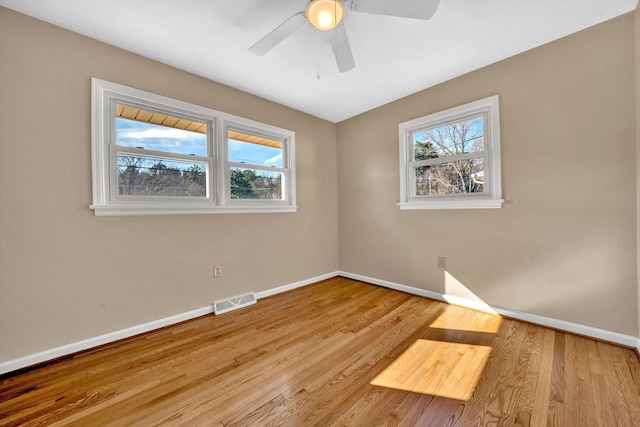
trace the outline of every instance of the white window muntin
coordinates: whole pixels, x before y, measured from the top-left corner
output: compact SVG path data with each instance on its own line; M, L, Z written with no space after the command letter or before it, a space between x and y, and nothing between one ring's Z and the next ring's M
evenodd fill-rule
M92 77L92 180L93 202L90 207L98 215L140 215L268 212L295 212L297 208L295 198L295 133L287 130L181 101L98 79ZM190 199L183 197L166 197L156 198L150 197L112 198L113 190L117 191L117 151L138 153L137 149L131 147L115 146L115 107L116 103L142 108L207 123L207 194L206 201L202 197ZM226 203L225 173L226 135L222 136L222 130L226 128L226 122L239 124L274 137L278 135L287 143L283 147L283 155L287 160L287 167L285 172L286 198L281 204L265 200L251 201L252 203ZM181 154L149 150L144 150L144 154L160 158L185 160ZM201 162L204 157L188 155L186 161Z
M502 206L500 158L499 97L496 95L483 99L399 124L400 158L400 200L399 205L401 209L445 209L468 208L498 208ZM467 120L479 116L483 116L484 138L484 150L480 151L434 159L429 159L416 161L414 155L413 137L415 133ZM442 164L457 160L469 159L470 158L482 158L484 165L484 179L483 192L430 196L416 195L416 167L427 165Z

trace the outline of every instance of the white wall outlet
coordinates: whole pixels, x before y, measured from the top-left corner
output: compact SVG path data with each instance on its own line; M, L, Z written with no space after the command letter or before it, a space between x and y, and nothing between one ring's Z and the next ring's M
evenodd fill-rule
M222 275L222 266L214 266L213 273L213 277L216 278L221 277Z
M445 269L446 267L446 257L438 257L438 268Z

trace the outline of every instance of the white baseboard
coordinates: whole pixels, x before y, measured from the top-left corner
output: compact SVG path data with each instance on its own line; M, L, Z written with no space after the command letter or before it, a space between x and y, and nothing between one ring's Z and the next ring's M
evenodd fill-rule
M69 344L58 347L4 362L0 362L0 375L31 366L105 344L144 333L167 326L212 313L213 313L213 303L209 306L154 321L106 334ZM256 293L256 298L258 299L273 295L313 283L333 277L337 276L339 272L333 272L287 285Z
M331 278L339 275L338 271L329 273L308 279L268 290L256 293L256 298L259 299L287 291L304 286L317 282Z
M455 296L452 296L382 280L342 271L338 274L344 277L393 289L416 295L422 296L456 305L464 306L470 308L486 311L486 307L503 316L548 327L580 335L629 347L634 348L640 352L640 338L570 322L492 305L479 303L475 301Z
M213 312L213 305L176 315L106 334L58 347L16 359L0 363L0 375L30 366L75 353L84 350L147 332L207 314Z
M174 324L208 314L213 313L213 304L209 306L106 334L4 362L0 362L0 375L4 374L88 349ZM307 285L337 276L341 276L392 289L453 304L481 310L486 309L484 304L458 297L446 295L431 291L342 271L337 271L268 290L255 293L257 299L263 298ZM634 348L640 353L640 338L569 322L496 306L488 305L492 310L501 315L515 319L537 324Z

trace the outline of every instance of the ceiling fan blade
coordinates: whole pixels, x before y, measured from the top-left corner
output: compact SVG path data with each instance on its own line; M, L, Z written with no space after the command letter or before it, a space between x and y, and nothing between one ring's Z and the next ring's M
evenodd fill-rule
M392 16L428 20L433 16L439 4L440 0L356 0L352 6L352 10L357 12Z
M339 71L341 73L351 70L355 67L355 63L344 24L343 22L327 35L329 38Z
M306 23L305 11L303 11L293 15L249 48L249 52L259 56L263 55L280 43L289 36L295 32Z

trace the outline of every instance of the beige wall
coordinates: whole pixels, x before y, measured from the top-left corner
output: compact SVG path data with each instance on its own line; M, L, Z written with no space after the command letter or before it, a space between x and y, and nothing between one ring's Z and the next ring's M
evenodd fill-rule
M337 188L335 124L292 110L4 9L0 11L0 362L207 306L212 300L249 291L261 291L337 271ZM88 208L91 200L90 129L90 78L94 76L296 131L298 213L276 214L98 217ZM223 265L223 278L212 280L212 265Z
M447 272L486 303L635 336L638 332L638 293L636 247L636 176L634 16L629 14L410 96L338 124L338 158L340 267L343 271L443 293L465 294L461 291L445 287L444 271L437 269L437 256L447 257ZM398 123L495 94L500 94L503 192L505 203L502 209L422 211L399 211Z
M640 2L635 11L634 17L635 19L635 62L636 68L635 72L636 76L636 141L637 173L636 185L637 191L637 205L636 209L637 221L637 231L640 231ZM637 239L638 262L637 260L638 282L638 330L640 335L640 236L638 236Z
M636 228L639 222L636 150L640 153L640 43L633 44L640 32L640 11L622 17L384 106L335 125L0 8L0 362L203 307L215 299L253 290L260 291L340 270L440 292L460 292L445 288L443 271L436 268L436 257L447 256L448 272L487 303L636 336L639 330ZM97 77L293 130L297 138L298 214L209 215L129 217L95 217L91 211L90 128L90 76ZM494 94L501 95L504 208L495 210L399 211L397 123ZM211 277L212 265L223 265L225 276L214 281Z

